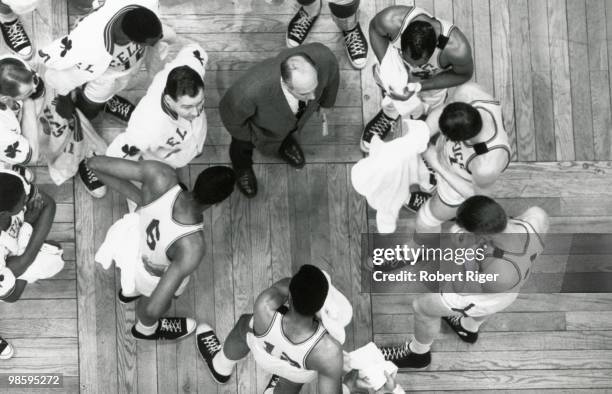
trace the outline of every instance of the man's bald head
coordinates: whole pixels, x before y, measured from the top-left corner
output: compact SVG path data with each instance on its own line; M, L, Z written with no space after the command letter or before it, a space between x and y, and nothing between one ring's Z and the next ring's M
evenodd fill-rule
M314 93L318 84L318 76L314 61L305 53L297 53L285 59L281 64L281 77L283 81L295 96L301 100L311 100L315 98Z

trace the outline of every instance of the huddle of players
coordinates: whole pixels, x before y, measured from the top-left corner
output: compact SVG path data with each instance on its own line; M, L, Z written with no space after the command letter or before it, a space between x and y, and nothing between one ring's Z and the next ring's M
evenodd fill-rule
M256 192L251 164L236 166L245 150L229 150L236 172L226 167L212 167L199 174L192 192L181 185L181 170L201 151L206 134L203 79L207 56L201 47L190 43L157 75L137 108L115 94L125 88L144 60L144 50L157 48L161 39L177 40L159 21L156 1L134 0L128 4L111 1L82 20L74 31L37 52L46 66L45 81L58 92L58 113L71 117L75 106L91 119L104 110L128 122L128 127L109 147L107 154L82 162L78 173L90 192L98 198L105 193L105 184L125 195L140 207L139 241L143 252L138 262L144 278L132 294L118 294L121 302L138 301L133 335L140 339L179 339L197 329L193 319L164 317L173 296L180 294L189 275L195 270L203 257L204 241L201 229L201 212L230 196L235 182L243 193L251 198ZM420 243L419 235L439 232L442 223L456 217L458 239L465 245L489 243L497 253L480 272L501 272L508 281L483 289L483 294L462 295L442 292L415 299L415 337L409 344L381 349L387 358L401 367L424 367L430 363L430 348L442 316L464 341L474 342L483 318L510 305L527 276L531 262L543 248L539 235L547 231L547 214L534 206L516 219L508 219L502 207L485 195L510 161L510 150L503 126L500 103L476 84L468 83L474 69L470 46L459 29L417 7L392 6L378 13L370 23L370 43L379 63L387 56L398 57L410 76L403 91L385 90L382 110L363 128L362 147L365 151L374 134L384 139L395 127L401 115L401 104L416 95L422 103L421 112L432 133L432 144L423 156L436 175L437 186L432 197L416 192L407 206L418 211L415 242ZM342 379L342 346L324 331L314 314L322 307L327 291L325 278L318 268L304 265L295 276L279 282L257 297L253 315L242 316L222 346L211 327L200 325L197 330L198 348L217 382L226 383L236 362L249 352L248 334L293 369L318 371L320 392L338 392ZM29 218L34 231L24 255L7 257L7 266L17 278L31 265L51 227L55 207L52 199L42 192L26 194L27 170L13 165L26 164L34 155L33 148L20 138L31 127L33 100L44 85L31 67L16 57L0 58L2 138L9 134L20 143L9 141L2 161L8 164L4 174L0 228L7 230L18 212L37 212ZM286 146L277 153L296 168L304 165L303 153L293 137L289 148L283 143L304 123L302 106L330 107L335 100L333 71L325 86L319 86L322 67L317 58L297 49L279 54L281 92L296 119L269 141ZM364 67L368 47L356 18L359 1L337 1L329 6L343 33L350 61L356 68ZM302 6L288 26L287 44L301 46L321 10L321 1L299 1ZM268 387L272 392L298 392L300 386L277 370ZM0 356L10 356L13 348L0 339ZM524 234L519 246L502 235L515 233ZM256 137L257 121L246 113L245 120ZM226 99L229 112L242 103ZM446 89L457 86L451 97ZM17 185L7 193L8 184ZM358 382L345 382L354 388Z

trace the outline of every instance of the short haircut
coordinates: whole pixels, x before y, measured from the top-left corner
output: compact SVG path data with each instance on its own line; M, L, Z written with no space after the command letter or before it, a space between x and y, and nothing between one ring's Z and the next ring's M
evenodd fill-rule
M151 39L161 37L162 33L162 26L161 22L155 13L147 8L139 6L126 12L121 23L121 29L131 41L142 44L148 39Z
M327 296L329 288L328 282L322 271L318 268L312 265L302 265L299 270L292 278L289 285L289 289L291 297L292 305L295 311L301 315L306 316L314 316L323 306Z
M423 21L414 21L409 24L401 35L401 49L404 54L408 48L410 51L410 57L414 60L418 60L422 58L429 58L434 52L437 42L436 34L434 28L430 23Z
M469 104L461 102L454 102L445 107L439 119L439 127L442 133L449 139L454 142L465 141L478 135L482 128L482 119L478 110Z
M230 167L224 166L213 166L202 171L198 176L193 189L194 198L202 205L206 205L215 204L224 200L233 192L235 181L236 180L234 171Z
M173 100L177 100L179 97L184 96L195 97L201 89L204 89L204 83L200 75L193 69L187 66L182 66L172 69L168 75L165 88L163 93L170 96Z
M287 57L281 62L280 67L281 79L286 83L290 83L291 79L294 68L291 67L290 60L296 57L299 57L305 60L309 64L316 69L316 65L312 58L307 54L303 52L298 52Z
M483 234L496 234L501 232L507 227L507 215L503 208L495 201L489 197L480 195L476 195L469 198L462 203L458 208L456 215L456 222L459 226L472 233Z
M17 205L23 197L25 193L24 185L21 179L16 175L8 173L0 172L0 212L11 212L17 208Z
M17 59L8 57L9 58L0 59L0 95L15 97L19 95L20 91L19 89L21 84L27 84L32 83L33 77L33 72L21 61Z

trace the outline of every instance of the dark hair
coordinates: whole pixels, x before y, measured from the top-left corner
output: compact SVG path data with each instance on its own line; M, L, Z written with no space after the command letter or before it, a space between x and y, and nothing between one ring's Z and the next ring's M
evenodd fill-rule
M307 54L303 52L299 52L291 55L287 57L281 62L280 67L280 71L282 80L286 83L290 81L292 74L292 70L289 65L289 60L295 57L300 57L304 59L308 63L314 67L316 67L316 65L312 58Z
M13 211L25 193L23 182L18 176L13 174L0 172L0 212Z
M414 21L409 24L401 35L401 47L402 53L405 53L408 48L410 51L410 57L414 60L418 60L424 57L428 57L432 55L435 49L437 42L436 34L434 28L430 23L423 21Z
M0 94L6 96L15 97L20 94L19 88L21 84L28 83L32 83L33 77L33 72L24 63L17 59L8 57L0 60Z
M139 6L126 12L122 20L121 27L122 30L131 41L142 44L148 39L161 37L162 33L162 26L161 22L155 13L149 9L144 7Z
M328 281L321 270L315 266L311 265L302 265L299 270L292 278L289 285L289 289L294 310L301 315L306 316L312 316L322 308L328 293L329 287Z
M193 193L196 200L203 205L215 204L224 200L233 192L235 181L235 173L230 167L224 166L213 166L202 171L198 176L193 189Z
M485 234L494 234L502 232L506 228L507 222L507 215L503 208L495 201L490 197L479 195L470 197L466 200L458 207L456 215L456 222L459 226L472 233Z
M469 104L461 102L454 102L445 107L439 119L439 127L442 133L449 139L455 142L468 140L478 135L482 128L482 119L478 110Z
M193 69L187 66L182 66L172 69L168 75L165 88L163 93L171 96L173 100L177 100L181 96L187 95L190 97L194 97L199 93L200 89L204 89L204 83L200 75Z

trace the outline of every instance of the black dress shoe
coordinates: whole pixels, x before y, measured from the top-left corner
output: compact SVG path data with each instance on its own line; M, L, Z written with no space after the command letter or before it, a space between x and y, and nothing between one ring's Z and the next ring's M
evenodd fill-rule
M236 183L238 188L245 196L249 198L253 198L257 193L257 182L256 177L252 168L246 169L239 169L235 170L236 174Z
M290 135L283 143L279 149L279 153L280 157L290 165L295 168L303 168L305 164L304 154L302 150L296 140Z

